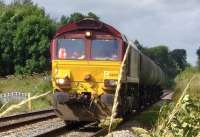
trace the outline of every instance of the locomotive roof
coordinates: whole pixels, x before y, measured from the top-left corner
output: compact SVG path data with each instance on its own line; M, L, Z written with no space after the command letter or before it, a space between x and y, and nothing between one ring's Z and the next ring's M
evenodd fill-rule
M78 22L72 22L61 27L56 33L55 37L57 37L65 33L70 32L81 30L91 30L105 32L111 34L116 37L120 37L120 38L122 37L120 32L113 27L109 25L98 20L90 19L91 18L88 18L84 19Z

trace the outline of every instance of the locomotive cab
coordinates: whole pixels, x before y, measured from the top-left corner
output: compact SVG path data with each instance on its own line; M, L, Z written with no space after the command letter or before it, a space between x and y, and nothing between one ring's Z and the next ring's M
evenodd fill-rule
M53 53L54 55L52 67L53 83L55 88L60 91L67 91L74 90L78 91L76 83L83 84L87 83L91 85L91 87L97 87L96 91L92 92L87 90L79 91L79 93L84 92L89 92L93 94L101 95L104 91L104 90L109 91L114 91L117 84L120 62L121 64L121 40L116 39L108 36L100 35L96 35L95 38L85 38L80 36L76 37L70 37L58 38L54 40L54 48ZM86 34L91 31L85 31ZM95 85L95 83L101 85Z

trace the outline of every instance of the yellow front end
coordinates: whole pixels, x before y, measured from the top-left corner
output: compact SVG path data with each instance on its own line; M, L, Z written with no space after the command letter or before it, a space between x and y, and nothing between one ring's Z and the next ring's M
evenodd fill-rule
M53 60L52 63L52 79L54 91L66 92L71 93L75 93L79 94L86 93L86 92L91 93L92 98L93 97L102 95L105 91L108 92L114 92L116 86L110 87L105 86L105 82L108 80L112 80L113 82L117 82L120 66L121 61L97 61L77 60Z

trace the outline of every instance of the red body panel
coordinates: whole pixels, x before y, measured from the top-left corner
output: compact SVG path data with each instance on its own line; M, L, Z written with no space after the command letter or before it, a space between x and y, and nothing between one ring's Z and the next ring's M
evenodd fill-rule
M84 40L85 42L86 55L86 59L90 60L91 59L90 54L91 56L91 40L94 39L116 39L119 41L120 49L119 53L120 57L120 60L122 60L125 49L124 41L123 41L121 33L111 26L99 21L95 20L83 20L77 23L70 23L64 26L59 29L54 37L54 39L51 44L51 55L52 59L56 59L57 55L56 54L56 44L57 46L56 39L59 38L80 38ZM85 37L85 33L86 31L90 31L92 33L92 37L88 38Z
M54 38L57 37L58 37L66 33L82 30L93 30L97 32L97 31L106 33L114 36L115 37L121 38L121 33L111 26L99 21L95 20L83 20L77 23L70 23L60 28L57 32Z

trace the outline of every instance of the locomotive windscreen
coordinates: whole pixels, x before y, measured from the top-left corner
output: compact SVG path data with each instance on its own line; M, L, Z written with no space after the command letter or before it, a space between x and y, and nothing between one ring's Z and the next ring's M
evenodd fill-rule
M60 59L84 59L85 57L85 50L84 41L81 39L58 39L57 48L57 58Z
M92 40L91 51L91 58L94 60L119 60L119 44L117 40Z

